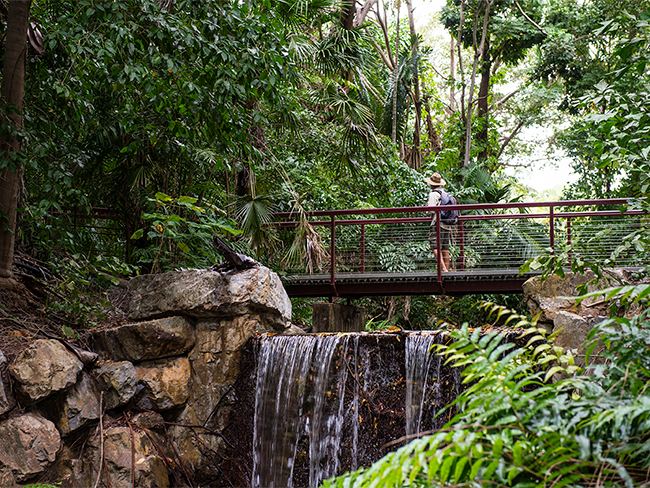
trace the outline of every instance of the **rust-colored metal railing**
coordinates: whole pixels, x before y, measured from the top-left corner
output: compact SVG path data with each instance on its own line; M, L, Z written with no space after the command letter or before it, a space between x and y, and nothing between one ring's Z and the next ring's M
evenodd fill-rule
M522 202L502 204L477 204L436 207L410 207L352 210L317 211L309 213L310 224L318 230L329 251L329 262L322 266L321 273L327 270L331 287L336 288L337 276L353 274L368 274L431 273L435 268L438 282L443 280L440 246L440 211L457 209L461 213L458 225L454 227L454 237L450 252L453 257L454 272L470 272L480 270L516 269L529 259L547 252L557 254L560 250L568 252L568 258L608 259L626 236L641 224L642 212L628 209L627 199L600 199L542 202ZM292 213L278 213L275 224L285 231L285 240L291 240L291 229L298 224ZM623 253L617 257L619 265L633 265L650 258ZM432 231L437 236L437 254L429 247L429 235ZM308 274L302 269L295 267L284 270L293 276ZM438 214L437 225L430 226L433 213Z
M75 229L82 229L91 230L99 235L114 236L123 236L117 227L116 223L119 219L114 210L106 207L93 207L87 211L83 211L76 207L62 205L59 210L52 209L49 213L50 216L66 220L60 220L58 225L66 227L71 227Z

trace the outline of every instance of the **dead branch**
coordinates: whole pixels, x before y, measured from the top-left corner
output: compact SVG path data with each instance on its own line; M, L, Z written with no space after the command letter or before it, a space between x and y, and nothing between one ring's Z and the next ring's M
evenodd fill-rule
M518 133L519 133L525 123L521 119L515 128L511 133L504 141L501 146L497 155L498 160L507 146L516 135Z
M99 419L99 424L100 446L100 465L98 470L98 474L95 482L92 488L97 488L100 481L101 475L101 465L104 464L104 452L103 429L103 391L100 392ZM107 472L107 481L108 479L108 470Z

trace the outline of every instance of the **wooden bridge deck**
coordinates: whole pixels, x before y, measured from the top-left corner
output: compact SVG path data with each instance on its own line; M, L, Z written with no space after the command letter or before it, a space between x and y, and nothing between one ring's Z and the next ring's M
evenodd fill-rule
M330 274L299 275L283 276L282 280L289 297L325 297L330 296L349 297L401 295L428 295L435 294L458 295L489 293L521 293L523 283L531 277L540 273L531 272L520 276L517 267L508 269L483 269L468 271L453 271L442 274L442 280L438 281L436 269L427 272L385 273L380 272L358 273L337 273L334 286L332 286Z

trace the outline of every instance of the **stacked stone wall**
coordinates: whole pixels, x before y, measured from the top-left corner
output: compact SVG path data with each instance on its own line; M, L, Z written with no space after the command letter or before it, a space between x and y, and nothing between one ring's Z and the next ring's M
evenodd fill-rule
M241 272L219 272L207 270L191 270L135 277L127 284L129 324L91 331L85 339L94 353L80 350L57 339L38 339L10 364L0 352L0 487L10 487L29 482L48 481L61 483L61 487L161 488L172 486L191 486L203 476L214 476L208 466L225 451L223 434L234 402L233 385L240 374L241 350L254 333L283 332L290 328L291 304L278 276L267 268L261 266Z

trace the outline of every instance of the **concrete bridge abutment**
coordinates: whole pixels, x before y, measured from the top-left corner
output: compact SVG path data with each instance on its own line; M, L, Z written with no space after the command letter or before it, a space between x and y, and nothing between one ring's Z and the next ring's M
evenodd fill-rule
M325 332L360 332L365 331L366 313L364 308L355 306L335 303L316 303L312 305L313 320L312 323L312 332L316 333Z

